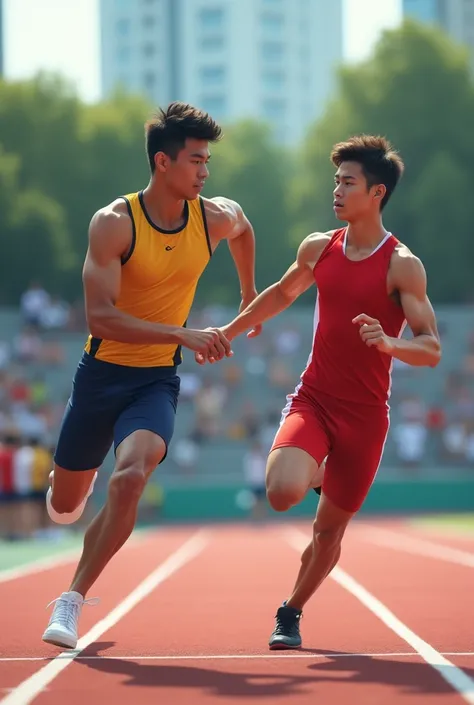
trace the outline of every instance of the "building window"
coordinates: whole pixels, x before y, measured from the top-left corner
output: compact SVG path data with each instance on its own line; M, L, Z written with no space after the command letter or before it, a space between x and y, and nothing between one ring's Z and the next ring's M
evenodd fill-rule
M201 82L207 86L213 87L223 85L225 78L225 69L223 65L217 66L205 66L200 69L200 76Z
M279 33L283 30L284 24L284 19L282 13L270 13L266 12L261 15L260 22L263 30L268 31L274 33Z
M143 46L142 51L143 49L143 55L147 58L152 58L155 54L155 45L151 43L145 43Z
M130 31L130 21L127 19L119 19L116 24L117 34L121 37L129 36L128 35Z
M149 29L154 27L155 23L155 17L152 15L147 14L143 16L142 22L144 27Z
M225 96L221 95L217 95L213 96L203 96L200 102L200 107L211 115L214 119L220 119L225 116L226 110L226 100Z
M199 15L201 25L202 29L207 30L217 30L222 29L224 22L224 10L221 8L210 8L208 9L202 9Z
M270 61L274 61L278 60L282 58L284 53L283 44L280 42L263 42L261 46L261 54L263 59Z
M284 89L285 79L285 75L282 71L278 70L268 70L263 72L261 78L262 82L262 86L269 91L280 91Z
M208 37L201 37L200 42L201 50L211 52L216 51L220 51L224 48L225 44L223 36L212 36Z

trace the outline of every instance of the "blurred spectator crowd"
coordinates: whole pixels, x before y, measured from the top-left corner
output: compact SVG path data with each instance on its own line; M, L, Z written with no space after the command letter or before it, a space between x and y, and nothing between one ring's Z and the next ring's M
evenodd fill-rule
M200 450L207 444L246 440L250 452L266 455L277 430L287 394L292 393L304 368L311 348L313 332L311 319L306 311L306 316L280 318L276 325L265 326L261 338L248 340L243 337L233 342L235 356L217 365L201 368L188 364L182 367L181 410L184 404L192 406L189 432L175 443L173 457L184 470L199 469ZM462 472L474 472L474 317L471 313L473 323L472 332L468 334L465 349L457 352L461 361L456 365L449 353L449 324L439 324L443 347L448 347L448 359L436 369L411 367L394 360L390 402L391 412L391 427L385 450L383 464L393 466L398 473L430 477L436 467L458 468ZM227 322L227 318L214 309L202 312L190 325L210 325L212 321ZM234 403L236 396L241 401L237 409Z
M30 536L47 527L47 522L44 510L44 498L52 465L52 456L56 434L64 408L64 398L53 393L45 378L49 371L62 368L65 363L61 334L65 332L84 329L80 308L75 309L59 298L50 294L39 284L33 282L21 298L17 325L8 332L3 325L0 334L0 536L11 540Z
M278 426L287 395L294 390L310 352L313 334L312 310L293 308L265 325L260 337L250 340L243 336L233 341L234 356L218 364L199 367L186 349L180 370L181 392L175 435L167 461L160 471L160 476L187 479L208 476L242 477L247 485L257 486L263 482L266 456ZM0 311L0 510L0 530L3 536L28 535L40 529L44 520L44 498L56 439L75 368L87 335L82 302L72 307L34 282L23 295L17 310ZM410 475L429 478L447 466L463 474L474 471L474 312L467 308L457 317L447 312L440 326L444 352L442 364L436 369L411 368L394 360L391 401L391 427L382 465L403 477ZM188 325L193 328L225 324L235 312L214 306L194 311Z

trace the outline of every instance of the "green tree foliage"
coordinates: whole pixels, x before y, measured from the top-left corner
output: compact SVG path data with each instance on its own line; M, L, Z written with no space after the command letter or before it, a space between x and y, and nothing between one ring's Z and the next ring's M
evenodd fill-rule
M288 233L289 225L286 187L289 174L290 155L286 156L283 150L272 142L270 133L265 126L252 121L243 121L225 130L224 140L211 148L210 174L204 196L225 196L236 201L241 205L254 228L257 252L256 273L257 285L260 290L275 280L290 263L294 253L290 246ZM216 300L223 304L239 302L239 288L232 261L226 246L220 245L203 278L198 294L198 301Z
M82 259L87 246L87 231L90 220L94 212L119 196L133 192L145 187L149 178L149 171L145 148L144 124L152 112L150 106L141 99L117 93L110 99L94 106L88 106L83 109L80 127L80 143L82 152L81 171L76 180L81 194L77 193L72 217L75 224L73 235L76 248Z
M384 215L387 226L419 256L426 262L432 295L439 301L460 301L471 288L469 269L474 257L467 192L473 157L474 91L466 52L456 46L439 31L407 21L401 28L385 33L371 58L362 64L343 68L340 72L336 94L323 119L310 130L301 157L301 171L292 190L292 207L296 224L291 236L298 243L308 232L339 226L331 211L334 168L328 158L334 143L361 132L382 134L388 137L403 156L406 166L405 175ZM448 262L458 269L455 276L447 276L445 272Z
M11 177L12 163L3 161L4 179L16 182L10 189L4 188L2 196L15 205L15 229L21 228L23 241L28 242L29 223L40 217L49 223L48 242L55 243L54 253L37 260L37 267L50 282L63 282L63 294L74 299L81 291L81 266L87 246L87 231L93 213L118 196L143 188L150 178L145 148L144 125L153 108L140 98L118 93L108 100L96 105L84 105L74 95L65 81L46 75L41 75L31 81L16 83L0 83L0 138L15 155L15 175ZM289 265L288 228L286 185L289 179L290 155L285 155L272 143L269 131L257 123L248 122L226 128L225 140L213 149L211 176L205 195L226 195L240 202L255 228L258 244L257 274L260 287L267 284L274 278L274 266L280 270ZM238 302L238 284L227 248L223 245L218 251L199 288L198 301ZM13 298L27 284L29 277L25 268L17 285L11 289ZM12 256L18 263L26 254L19 241ZM37 222L37 235L39 244L47 235ZM10 241L14 223L10 218ZM64 267L70 275L63 278ZM40 255L34 247L31 252Z
M15 303L29 281L35 279L46 282L52 292L61 293L67 289L68 277L74 269L76 259L66 230L64 210L55 201L33 189L21 189L19 176L20 160L16 157L5 153L0 147L0 209L1 217L0 238L3 256L2 276L0 280L0 300L2 304Z
M96 210L120 195L140 188L147 173L147 166L144 154L144 138L143 125L150 107L142 100L118 94L111 99L96 106L87 106L79 101L65 81L42 73L32 81L16 83L0 83L0 139L13 152L20 155L19 181L22 187L37 189L64 207L66 226L70 233L75 253L82 259L87 246L87 230L91 217ZM80 288L80 270L75 280Z
M358 132L385 134L401 152L406 164L406 174L384 214L386 225L424 260L428 272L431 296L438 301L464 301L472 294L471 273L474 251L468 193L473 156L474 93L467 54L437 30L406 22L401 28L385 33L369 61L340 69L334 97L321 121L312 126L299 150L289 151L273 141L269 130L252 120L225 126L224 141L212 147L211 174L204 196L224 195L239 201L254 226L257 242L257 285L260 290L280 276L294 259L297 244L310 232L339 226L332 213L333 167L328 159L333 144ZM65 81L46 74L29 81L8 83L0 80L0 236L4 254L8 254L8 267L2 268L1 301L15 303L33 274L71 299L81 295L81 270L92 213L118 196L144 187L149 179L143 127L153 108L141 98L119 94L97 105L84 105ZM219 247L199 286L197 302L238 303L238 284L227 246Z

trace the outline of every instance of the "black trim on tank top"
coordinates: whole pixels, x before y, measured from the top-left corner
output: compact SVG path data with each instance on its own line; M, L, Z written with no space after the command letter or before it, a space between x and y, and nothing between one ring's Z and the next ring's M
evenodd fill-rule
M181 357L182 347L181 345L178 345L176 349L175 353L173 357L173 365L176 366L180 365L182 361ZM186 328L187 324L186 320L184 324L183 323L183 328Z
M188 224L189 214L189 206L187 201L183 202L185 203L183 212L184 218L184 223L179 227L175 229L171 230L166 230L160 227L153 222L148 213L145 205L143 195L143 191L140 191L138 195L139 201L143 212L148 223L152 228L161 233L166 234L177 234L184 230Z
M205 207L203 199L199 195L199 199L202 216L205 233L208 247L210 256L212 258L213 254L210 238L208 227L207 218L205 211Z
M91 338L89 354L93 357L95 357L96 356L103 339L93 337Z
M135 248L136 242L136 228L132 210L131 205L128 199L124 196L122 197L126 204L128 213L131 219L132 225L132 239L131 244L129 250L127 254L122 256L121 260L122 266L129 260L132 255Z

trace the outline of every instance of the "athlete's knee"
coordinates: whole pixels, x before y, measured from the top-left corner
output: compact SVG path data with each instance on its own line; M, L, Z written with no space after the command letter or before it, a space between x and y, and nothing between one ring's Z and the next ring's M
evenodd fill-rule
M66 514L74 512L83 501L86 496L93 478L93 471L75 472L65 470L56 466L53 477L50 481L52 485L51 505L55 512L59 514Z
M68 514L74 512L80 505L84 498L83 494L78 495L74 494L70 495L61 495L59 496L53 492L51 499L51 505L55 512L59 514Z
M114 505L127 506L131 503L137 503L142 495L148 479L150 475L162 459L164 452L159 443L150 445L144 444L142 448L135 446L128 448L124 448L117 458L115 470L109 482L109 499Z
M144 490L147 480L147 475L142 463L138 462L114 471L109 481L108 496L111 503L119 507L138 502Z
M266 485L268 501L275 511L286 511L301 502L307 492L311 478L317 466L314 460L304 451L298 448L286 447L273 450L269 457L266 474Z
M319 528L316 524L313 528L313 544L321 551L331 551L341 546L346 527L342 526L326 528Z
M304 496L306 490L295 484L276 482L269 482L267 485L267 496L270 506L276 511L285 512L300 502Z
M333 550L341 546L344 535L351 515L346 513L342 513L338 516L334 516L323 515L317 516L313 524L313 543L320 551L329 550Z
M143 430L137 430L124 439L117 448L116 457L116 471L122 471L131 467L138 467L143 470L146 474L150 474L162 460L166 452L166 443L161 437L151 431Z

